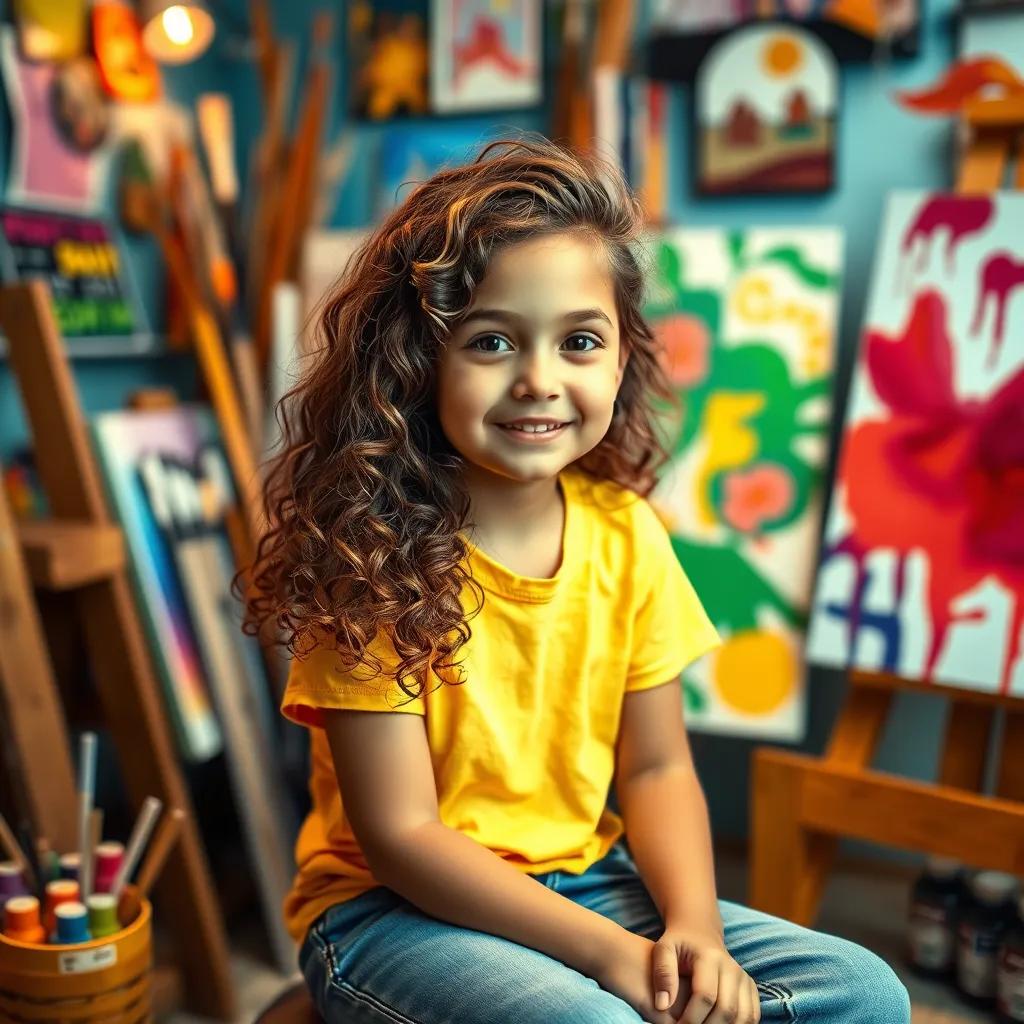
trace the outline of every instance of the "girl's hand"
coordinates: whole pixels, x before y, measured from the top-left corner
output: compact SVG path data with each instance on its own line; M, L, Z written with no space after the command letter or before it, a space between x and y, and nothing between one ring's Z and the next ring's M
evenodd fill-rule
M730 956L720 935L670 925L655 945L652 958L654 1005L666 1008L680 1024L757 1024L760 1020L760 999L755 983ZM680 1017L677 1007L682 995L679 989L688 976L688 999Z
M655 942L623 928L611 946L605 951L592 975L601 987L625 1001L649 1024L676 1024L689 991L688 980L677 978L679 993L678 1005L670 1005L664 1010L656 1009L653 999L654 990L651 985L652 961Z

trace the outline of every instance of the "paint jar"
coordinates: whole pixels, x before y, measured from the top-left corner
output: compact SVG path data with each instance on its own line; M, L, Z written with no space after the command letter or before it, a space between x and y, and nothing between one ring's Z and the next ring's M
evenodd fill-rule
M1000 949L997 967L997 1011L1000 1024L1022 1024L1024 1020L1024 894L1018 900L1016 918L1006 935Z
M1014 876L997 871L980 871L970 881L970 896L965 905L958 924L956 979L957 989L965 1000L977 1006L988 1007L994 1005L996 990L996 968L1000 945L1014 918L1018 883Z
M965 895L960 862L948 858L930 855L926 860L924 870L914 883L911 892L908 914L906 955L908 964L915 972L925 976L942 979L951 978L955 970L956 956L957 921Z
M115 1020L122 1024L148 1024L152 1019L151 993L152 961L151 905L144 899L135 918L114 934L75 945L25 943L0 934L0 1024L15 1021L73 1021L77 1024L99 1024ZM134 886L125 886L124 892L134 894Z

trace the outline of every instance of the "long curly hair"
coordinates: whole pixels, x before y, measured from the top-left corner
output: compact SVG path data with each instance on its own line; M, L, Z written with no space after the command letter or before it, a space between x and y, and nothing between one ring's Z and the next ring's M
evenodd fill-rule
M410 700L420 695L430 672L452 667L456 653L472 636L468 621L478 611L484 595L469 573L463 530L469 525L470 502L460 474L465 461L441 431L435 400L435 365L444 340L465 311L496 250L545 233L585 231L604 244L614 285L621 340L628 355L614 416L604 439L574 465L596 481L609 480L647 496L667 455L657 428L659 413L676 402L660 359L660 347L641 313L644 278L641 208L615 164L596 156L582 157L543 137L527 134L486 144L472 163L439 171L417 187L360 245L316 310L314 342L297 383L277 405L281 442L267 468L262 499L266 525L244 588L235 582L246 603L245 628L301 657L323 642L335 647L349 670L365 664L375 676L393 677ZM397 663L388 669L368 647L380 636L390 643ZM465 585L473 587L479 604L465 615L459 596Z

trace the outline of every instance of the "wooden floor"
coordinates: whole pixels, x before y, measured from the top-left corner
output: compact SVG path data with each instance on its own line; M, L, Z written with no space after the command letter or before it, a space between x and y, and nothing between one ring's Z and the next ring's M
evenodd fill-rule
M903 966L904 921L911 880L910 873L899 865L843 861L829 881L815 929L845 937L873 950L890 963L907 986L913 1003L913 1024L986 1024L995 1018L965 1006L946 986L918 978ZM285 979L269 966L269 955L263 948L259 918L254 915L251 921L237 924L232 933L233 968L242 1005L237 1024L250 1024L256 1013L293 979ZM720 843L716 851L716 876L720 897L738 902L746 902L746 862L741 848ZM167 1024L207 1024L200 1019L183 1013L171 1016Z

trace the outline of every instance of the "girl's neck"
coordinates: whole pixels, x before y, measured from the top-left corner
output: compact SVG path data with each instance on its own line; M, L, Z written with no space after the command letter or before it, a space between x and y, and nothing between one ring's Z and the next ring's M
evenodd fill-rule
M517 481L468 466L462 476L470 497L469 534L473 542L491 554L509 549L511 544L539 537L561 537L564 510L557 477L527 482Z

